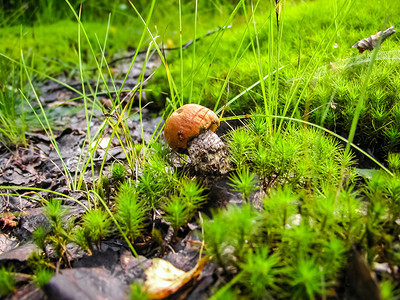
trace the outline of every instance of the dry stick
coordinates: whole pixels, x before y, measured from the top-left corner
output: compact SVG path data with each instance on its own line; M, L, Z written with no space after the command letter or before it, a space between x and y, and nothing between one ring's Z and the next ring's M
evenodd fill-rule
M218 32L218 31L228 29L232 27L232 25L228 25L228 26L219 27L206 33L204 36L200 37L197 38L188 42L182 46L182 50L185 49L195 42L196 42L208 36ZM118 58L115 59L109 62L109 66L114 64L119 61L127 59L131 59L135 54L130 55ZM177 46L175 47L166 47L160 48L160 51L166 51L177 50L181 47ZM139 50L138 54L142 54L147 52L147 49Z

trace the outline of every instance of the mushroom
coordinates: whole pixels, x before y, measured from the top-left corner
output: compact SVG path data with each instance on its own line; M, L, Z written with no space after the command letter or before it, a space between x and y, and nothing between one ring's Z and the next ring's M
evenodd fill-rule
M218 116L211 110L206 107L196 104L186 104L174 111L166 122L164 130L164 136L172 150L179 153L188 153L190 162L194 167L196 171L201 171L207 173L213 173L226 174L230 169L230 161L225 143L221 140L215 132L220 124Z

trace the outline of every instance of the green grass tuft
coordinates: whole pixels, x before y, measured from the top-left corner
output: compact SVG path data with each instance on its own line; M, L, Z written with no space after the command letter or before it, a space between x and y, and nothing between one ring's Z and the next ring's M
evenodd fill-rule
M0 295L3 296L12 295L16 290L16 281L10 269L6 269L5 267L1 267L0 270Z
M117 196L116 203L116 218L120 223L122 229L130 241L133 242L136 238L140 237L143 231L145 226L148 219L148 208L143 200L138 199L138 195L135 190L126 188L125 184L125 188L120 191Z

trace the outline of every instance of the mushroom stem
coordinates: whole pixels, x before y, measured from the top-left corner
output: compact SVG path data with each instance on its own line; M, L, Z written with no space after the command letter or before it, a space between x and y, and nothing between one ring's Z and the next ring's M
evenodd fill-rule
M213 131L207 130L206 132L202 133L193 139L190 143L188 150L190 160L196 171L215 174L224 174L228 173L231 169L231 164L228 153L227 148L224 142Z

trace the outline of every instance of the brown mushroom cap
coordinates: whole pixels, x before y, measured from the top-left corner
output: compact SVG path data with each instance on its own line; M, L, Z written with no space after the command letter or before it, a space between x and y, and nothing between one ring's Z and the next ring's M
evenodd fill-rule
M165 123L164 134L168 143L173 150L186 149L189 141L201 133L207 130L216 131L220 124L218 116L211 110L206 107L196 104L186 104L174 111Z

